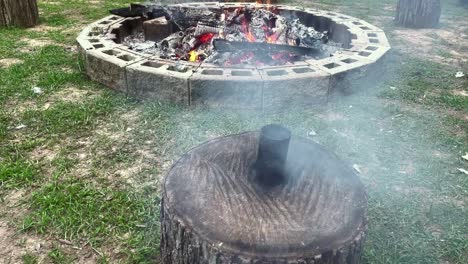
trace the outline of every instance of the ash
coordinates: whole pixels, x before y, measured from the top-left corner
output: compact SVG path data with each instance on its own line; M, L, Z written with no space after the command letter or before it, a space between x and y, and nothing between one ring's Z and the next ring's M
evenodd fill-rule
M143 32L141 32L136 34L127 36L123 41L122 43L130 49L139 52L147 54L156 55L158 55L159 51L159 49L157 43L153 41L147 41L146 42L145 37Z
M221 66L240 65L283 65L310 58L321 59L329 56L342 48L340 44L328 40L328 33L316 31L313 27L307 27L297 18L286 17L279 14L278 10L270 10L247 7L232 9L216 10L212 11L205 8L187 8L152 6L148 9L153 13L162 13L161 8L175 28L174 32L158 42L146 41L143 32L129 36L122 42L133 50L166 59L213 63ZM212 43L217 40L222 40L230 45L230 50L219 49ZM248 45L250 43L257 45Z

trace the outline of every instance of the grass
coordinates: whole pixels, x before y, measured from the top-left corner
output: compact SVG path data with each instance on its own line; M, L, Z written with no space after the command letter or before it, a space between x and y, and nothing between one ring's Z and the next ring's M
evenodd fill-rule
M22 187L32 184L34 180L37 176L38 171L30 164L23 160L16 160L18 161L0 163L0 187L7 189Z
M30 253L28 253L22 256L22 260L24 264L35 264L39 261L37 261L37 257Z
M48 30L30 30L11 28L0 29L0 58L15 58L24 62L0 70L0 220L17 219L18 235L26 237L36 234L43 239L55 241L46 253L31 252L23 255L20 261L36 264L41 257L52 263L72 263L82 254L95 254L100 263L157 263L159 244L159 198L161 178L174 160L187 150L211 138L257 129L266 124L279 123L286 125L297 135L306 136L311 129L318 133L312 139L326 146L351 164L359 164L363 171L361 177L369 193L369 213L370 227L363 263L468 263L466 198L468 193L468 178L455 169L468 166L460 157L468 151L467 99L452 92L468 90L467 79L456 79L453 74L461 69L398 50L391 52L369 79L351 84L352 96L334 96L328 105L305 107L291 106L283 111L262 113L195 107L189 110L169 104L156 102L136 102L88 80L74 50L74 37L83 25L106 15L109 8L118 7L131 1L102 1L97 5L83 4L88 1L58 0L59 5L40 0L41 22ZM341 10L372 22L392 15L388 8L395 1L345 0L319 0L325 9ZM18 190L28 194L22 198L18 212L4 209L11 205L8 196ZM462 19L463 15L453 0L445 1L444 15ZM439 55L449 57L450 44L437 39L434 44ZM69 89L88 92L75 100L61 99ZM68 250L67 246L54 244L57 239L67 240L84 251ZM383 26L391 36L395 27L389 22ZM31 46L30 39L46 41L45 45ZM43 94L33 94L32 87L42 88ZM309 2L289 1L307 6ZM20 124L27 125L22 129L14 129Z
M144 223L144 205L138 197L128 192L105 189L99 189L88 183L83 182L79 180L70 180L62 182L54 182L43 187L32 195L31 202L31 206L35 212L24 219L24 229L33 229L39 233L43 233L48 231L60 234L66 234L63 239L73 241L79 238L84 238L93 245L99 245L104 242L109 237L122 235L134 229L136 225Z
M55 248L48 253L48 257L52 263L57 264L69 264L73 263L72 259L59 249L57 248Z
M459 80L455 78L455 74L458 70L454 67L448 66L425 60L412 59L404 62L404 66L399 69L399 74L403 77L400 79L392 80L389 85L398 88L393 91L389 90L382 95L388 98L398 99L416 103L442 107L457 110L468 111L468 98L453 94L453 90L468 90L468 85L465 79Z

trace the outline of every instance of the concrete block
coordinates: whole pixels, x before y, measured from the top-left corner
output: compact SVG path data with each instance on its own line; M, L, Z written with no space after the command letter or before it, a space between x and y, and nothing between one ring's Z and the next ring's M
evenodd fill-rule
M369 60L359 57L354 54L342 54L319 60L308 60L312 67L319 69L322 71L332 75L362 67L370 63Z
M359 19L354 19L350 20L344 21L342 23L345 25L349 27L351 32L362 31L376 31L383 32L383 30L363 20Z
M348 94L350 94L353 92L351 90L354 84L358 83L366 77L369 65L365 63L365 65L332 75L330 81L330 88L329 93L331 94L337 92Z
M391 48L389 47L380 46L368 45L364 45L359 49L351 51L344 51L339 53L344 54L355 56L357 58L367 60L369 64L374 63L381 59Z
M153 99L175 103L188 106L190 103L189 79L192 75L195 68L189 65L179 64L176 66L174 62L170 63L155 59L153 60L145 60L129 66L126 69L127 73L128 93L131 96L142 99Z
M262 94L263 82L259 73L255 68L214 68L201 66L193 75L190 79L191 105L207 105L217 107L259 109L262 107Z
M115 49L99 49L95 50L88 50L86 54L86 70L87 74L91 79L111 88L118 91L127 93L126 71L125 68L130 65L142 60L142 58L133 54Z
M352 34L352 45L356 46L361 44L366 45L381 46L386 47L390 47L390 45L386 36L384 32L376 31L359 31Z
M174 32L174 24L166 19L165 17L159 17L161 18L157 18L143 22L143 28L145 36L145 39L148 40L158 42L164 39L170 35Z
M126 37L133 34L143 31L143 19L140 17L130 17L124 19L118 23L116 23L109 27L107 37L114 40L116 43L120 44L124 39Z
M260 73L264 81L263 96L263 104L265 110L274 109L281 109L293 105L306 105L326 102L330 83L330 75L327 73L319 70L308 65L304 66L294 67L279 67L276 69L271 68L261 70Z

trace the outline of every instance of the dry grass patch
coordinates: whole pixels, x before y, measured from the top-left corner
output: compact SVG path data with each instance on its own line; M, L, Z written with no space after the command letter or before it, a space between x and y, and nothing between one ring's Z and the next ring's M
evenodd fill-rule
M14 58L6 58L4 59L0 59L0 68L7 68L17 64L23 63L24 61L20 59Z
M69 86L65 88L64 88L50 96L50 98L46 101L48 102L52 104L53 104L57 102L62 102L79 103L92 100L96 98L101 95L101 92L97 91L93 91L82 89L73 86Z

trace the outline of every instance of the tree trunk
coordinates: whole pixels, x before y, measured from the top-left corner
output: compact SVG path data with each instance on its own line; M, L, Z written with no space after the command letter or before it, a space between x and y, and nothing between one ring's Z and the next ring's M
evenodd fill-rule
M0 26L7 26L28 27L32 27L38 24L39 16L37 4L37 0L0 0Z
M161 256L163 264L284 264L288 263L303 264L360 264L367 227L367 196L358 176L334 155L321 146L303 138L292 137L287 154L285 184L267 188L255 180L258 173L251 169L259 167L257 162L259 139L259 133L252 132L213 140L194 149L182 157L173 167L165 179L163 197L161 207Z
M399 0L397 7L397 13L395 19L396 23L401 26L419 28L430 28L435 27L438 25L441 13L441 0Z

